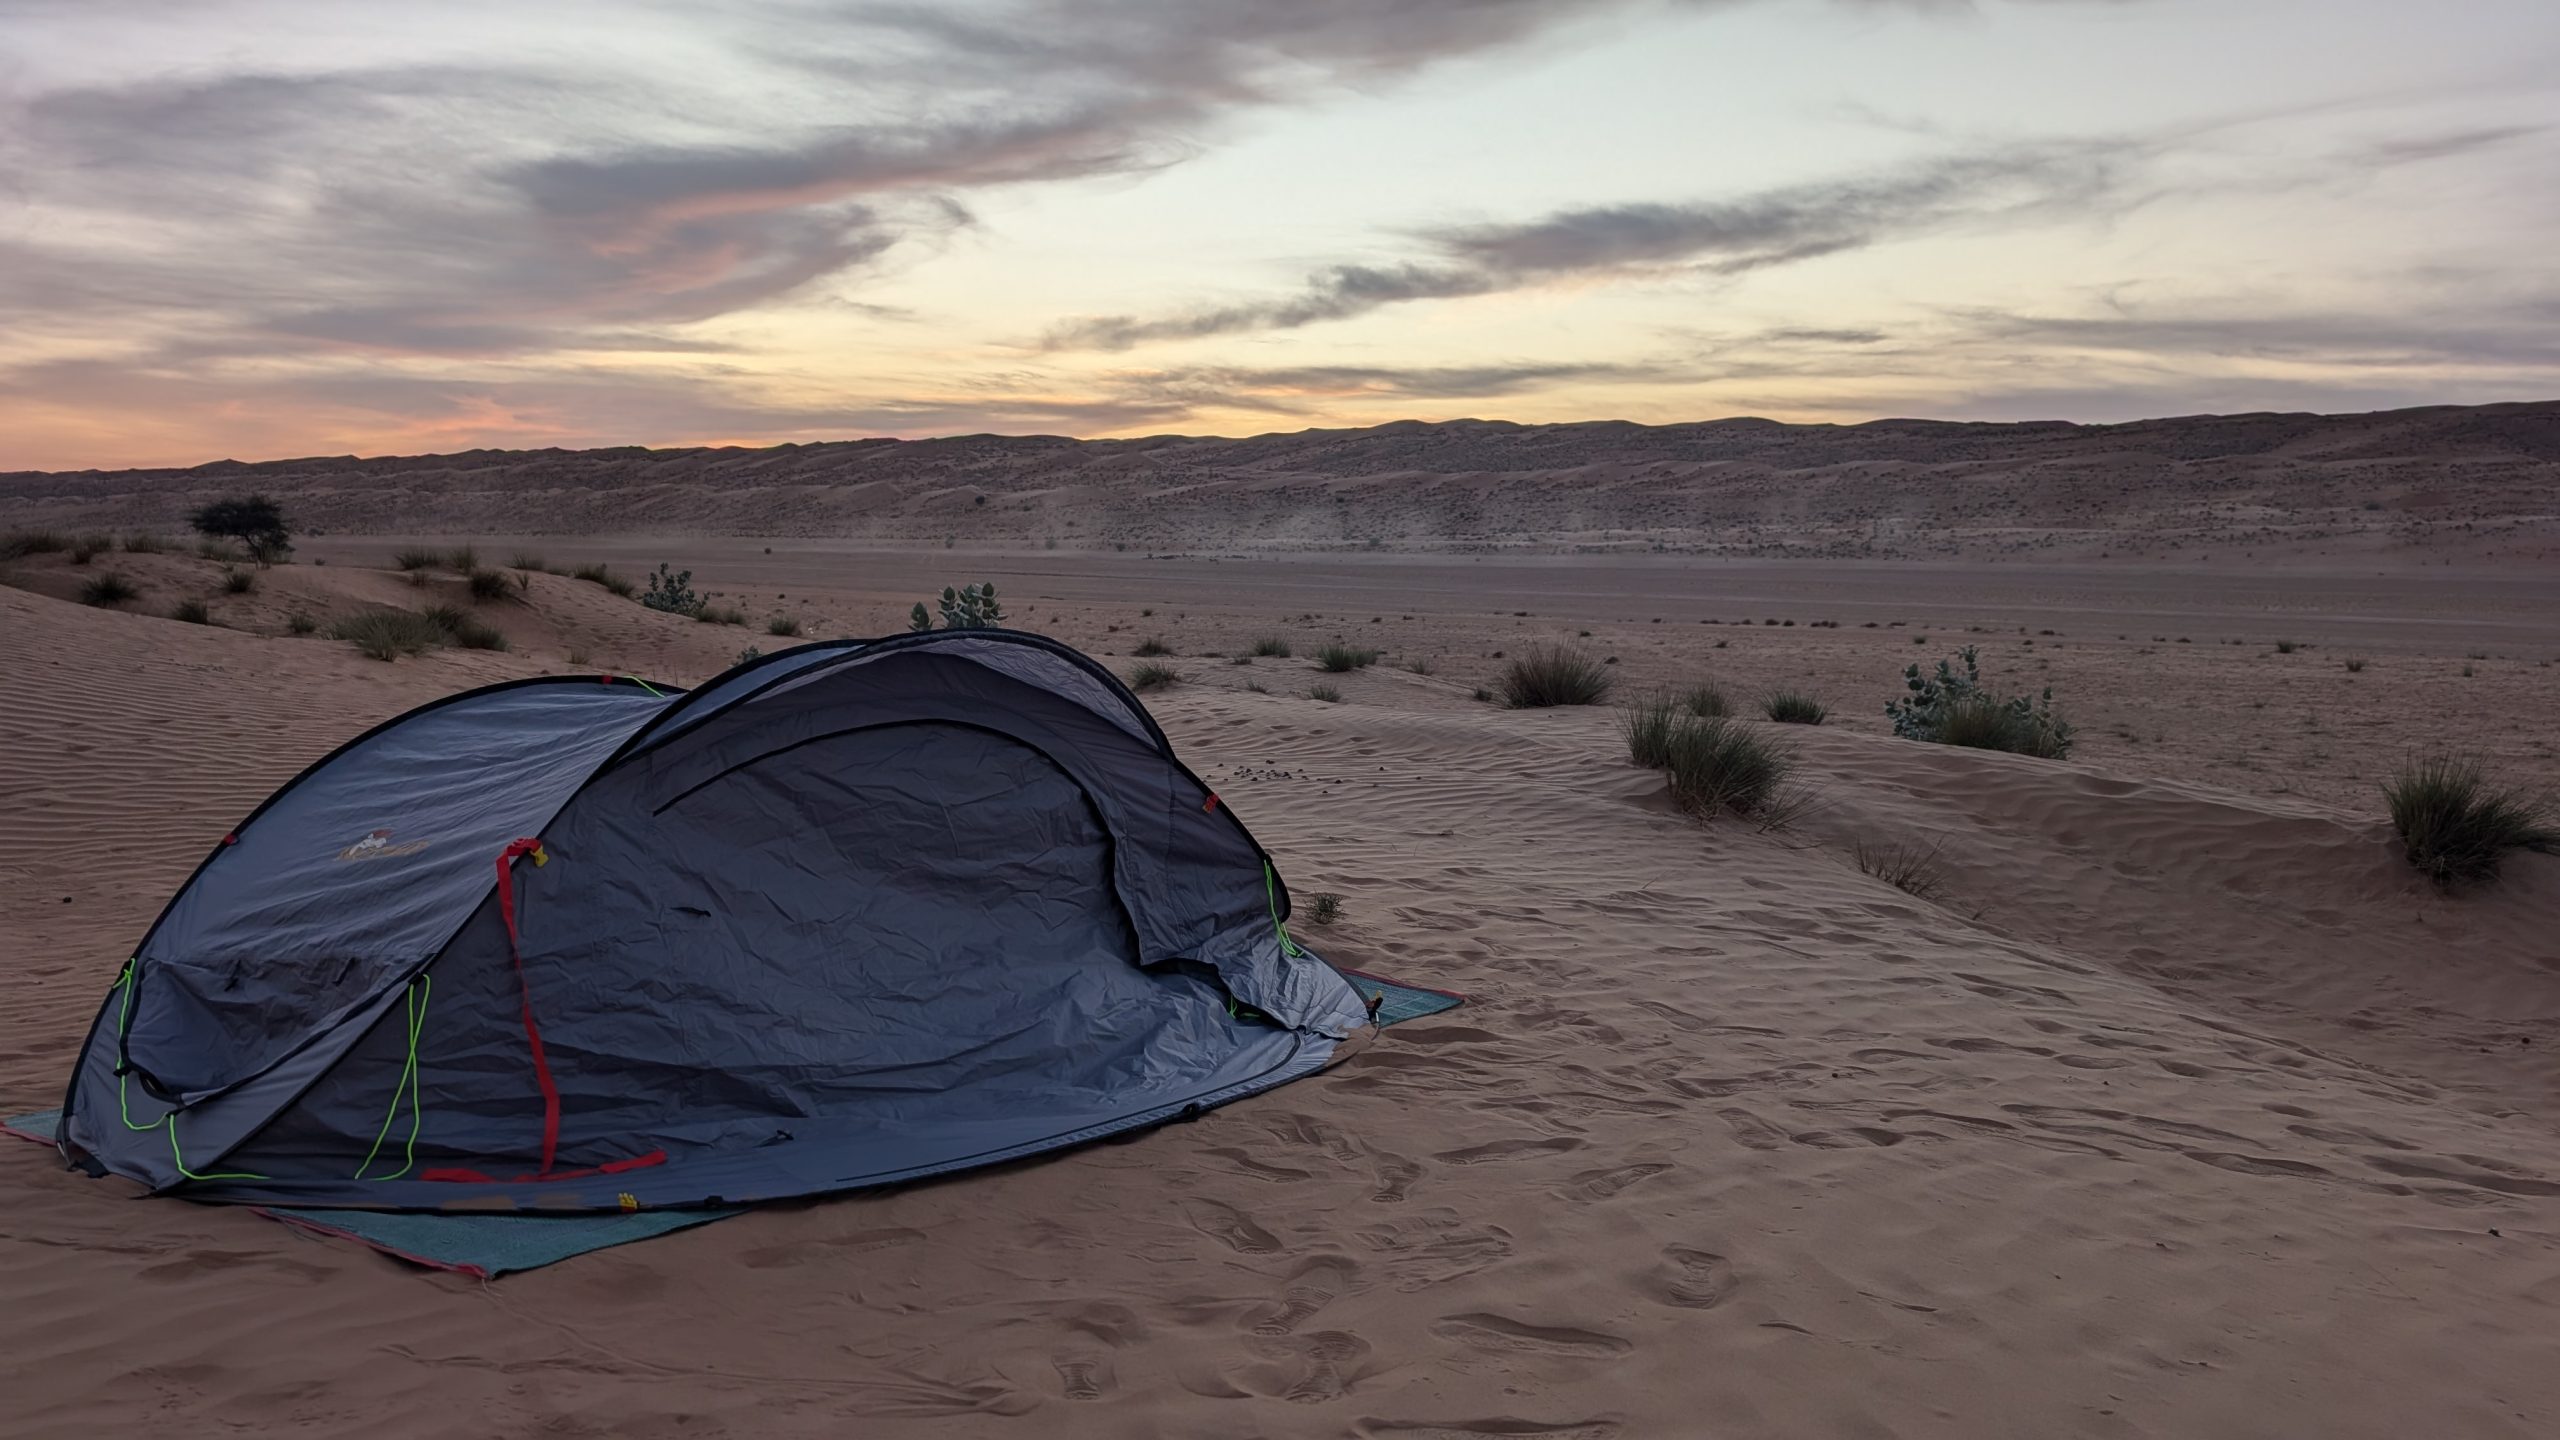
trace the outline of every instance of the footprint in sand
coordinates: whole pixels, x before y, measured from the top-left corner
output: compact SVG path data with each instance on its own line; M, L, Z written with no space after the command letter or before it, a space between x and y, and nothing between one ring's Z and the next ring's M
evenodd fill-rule
M1060 1378L1064 1398L1073 1401L1088 1401L1102 1399L1115 1385L1115 1377L1107 1356L1064 1356L1053 1361L1053 1366Z
M1281 1248L1277 1238L1236 1207L1212 1199L1192 1198L1181 1202L1186 1219L1193 1228L1233 1250L1245 1254L1269 1254Z
M1408 1157L1390 1152L1377 1152L1375 1186L1370 1199L1379 1203L1396 1204L1405 1201L1412 1185L1421 1175L1421 1166Z
M1732 1131L1736 1140L1748 1148L1767 1151L1783 1148L1788 1142L1788 1136L1781 1128L1749 1111L1741 1108L1727 1108L1717 1112Z
M1315 1262L1301 1270L1285 1289L1278 1308L1251 1326L1253 1334L1272 1337L1289 1335L1348 1288L1353 1272L1351 1261L1341 1258L1330 1258Z
M1560 1153L1579 1148L1586 1142L1574 1137L1549 1137L1550 1138L1502 1140L1438 1153L1431 1158L1448 1164L1471 1165L1535 1155Z
M1608 1333L1574 1327L1537 1325L1486 1312L1468 1312L1444 1317L1430 1327L1434 1333L1480 1350L1498 1350L1565 1355L1589 1358L1605 1358L1623 1354L1634 1348L1630 1342Z
M1606 1200L1643 1180L1670 1170L1672 1166L1665 1163L1640 1163L1615 1168L1582 1172L1574 1176L1562 1192L1569 1198L1588 1200Z

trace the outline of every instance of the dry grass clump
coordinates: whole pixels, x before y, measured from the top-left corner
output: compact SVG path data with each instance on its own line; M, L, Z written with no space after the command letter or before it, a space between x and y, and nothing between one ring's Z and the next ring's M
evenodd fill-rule
M443 558L445 567L456 573L467 574L481 568L475 546L466 544L446 552Z
M1889 884L1920 900L1935 902L1943 897L1946 883L1937 863L1943 839L1924 846L1914 842L1871 843L1861 839L1853 844L1852 857L1860 872Z
M537 553L524 551L515 551L509 561L509 568L528 573L545 571L548 567L543 556Z
M485 568L476 568L467 572L467 584L469 593L475 602L491 603L508 601L517 598L518 588L517 583L503 571Z
M68 561L74 565L86 565L99 554L114 552L115 540L112 535L104 534L83 535L72 542L68 550Z
M614 574L604 564L590 563L576 568L572 573L572 578L597 585L622 598L632 598L636 589L634 583Z
M390 662L404 655L419 656L446 643L446 631L436 620L418 612L395 610L371 610L334 620L329 631L331 638L347 641L369 658Z
M1380 657L1377 650L1335 642L1324 645L1317 653L1319 667L1328 673L1345 673L1368 667Z
M0 533L0 560L17 559L32 555L57 553L69 548L70 541L59 532L38 529Z
M78 597L83 604L100 607L114 607L135 599L140 593L140 587L122 575L111 571L97 575L83 585Z
M1788 786L1794 763L1793 753L1730 716L1698 716L1684 712L1684 704L1665 696L1630 709L1621 722L1633 764L1665 771L1673 800L1702 819L1729 812L1771 825L1782 823L1801 807L1800 793Z
M167 549L167 542L160 536L146 532L138 532L123 536L121 543L125 552L135 554L158 554Z
M778 614L769 619L767 627L769 634L778 637L797 637L801 635L803 628L801 620L794 616Z
M1827 716L1827 709L1815 698L1796 691L1778 691L1765 698L1763 708L1769 719L1775 722L1820 725Z
M1131 673L1128 683L1133 691L1144 692L1167 688L1181 681L1182 676L1170 666L1152 663L1138 665Z
M254 572L227 567L222 578L223 593L234 595L251 593L256 587L256 578Z
M1606 699L1614 683L1603 662L1578 649L1561 645L1537 646L1507 665L1499 683L1504 702L1510 709L1599 704Z
M224 563L236 563L247 557L229 539L207 536L197 542L195 550L199 558Z
M309 614L297 611L288 616L287 626L289 633L296 636L307 636L317 632L318 624Z
M1263 636L1253 642L1250 654L1255 657L1278 658L1289 658L1292 654L1292 649L1288 641L1278 636Z
M1327 684L1319 684L1308 689L1308 698L1327 703L1341 703L1343 699L1342 693L1337 687Z
M2409 862L2441 887L2494 879L2508 851L2519 849L2548 850L2560 845L2560 827L2555 827L2546 797L2520 788L2493 786L2477 758L2436 754L2407 762L2382 789L2389 812Z
M1138 657L1157 657L1170 656L1176 653L1159 637L1152 637L1139 643L1131 652Z
M201 601L191 599L177 603L172 609L170 618L177 621L201 625L211 624L209 608Z
M1678 702L1689 714L1703 718L1731 715L1732 708L1728 699L1720 688L1709 682L1700 682L1679 693Z
M400 571L415 574L439 568L442 556L437 552L419 548L403 548L394 554L394 564Z
M1340 918L1342 907L1340 895L1330 892L1319 892L1312 897L1311 922L1318 926L1330 926Z

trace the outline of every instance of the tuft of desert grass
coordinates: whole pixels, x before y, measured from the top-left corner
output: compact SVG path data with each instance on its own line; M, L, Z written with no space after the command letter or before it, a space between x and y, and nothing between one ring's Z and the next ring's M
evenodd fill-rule
M1146 663L1138 666L1131 672L1129 680L1130 688L1135 691L1144 692L1167 688L1180 682L1182 676L1170 666L1153 663Z
M1341 703L1343 699L1342 692L1336 687L1329 684L1317 684L1307 691L1309 699L1327 703Z
M172 609L170 618L185 623L204 625L211 623L211 616L208 608L202 601L190 599L178 603Z
M79 537L72 542L68 550L68 561L74 565L86 565L99 554L112 553L115 548L115 538L110 534L90 534Z
M123 535L121 545L125 552L135 554L160 554L168 548L168 542L161 536L146 532L137 532Z
M251 593L256 587L256 578L254 572L227 567L222 577L222 586L224 593L234 595Z
M2382 788L2387 808L2409 862L2441 887L2495 879L2508 851L2520 849L2550 849L2560 845L2560 834L2545 796L2521 788L2493 785L2480 761L2468 756L2438 754L2409 760Z
M367 657L389 662L403 656L417 656L448 643L448 630L430 615L400 610L371 610L334 620L329 631L331 638L349 642Z
M1176 653L1159 637L1151 637L1139 643L1131 652L1138 657L1157 657L1170 656Z
M445 552L443 559L444 567L454 572L466 575L481 568L476 548L468 543Z
M1342 907L1340 895L1330 892L1319 892L1313 896L1310 917L1312 924L1319 926L1330 926L1340 918Z
M122 575L112 571L97 575L82 586L78 597L83 604L100 607L114 607L135 599L140 593L140 587Z
M1820 725L1827 716L1827 709L1816 699L1800 692L1783 690L1770 694L1763 702L1764 712L1770 720L1781 723Z
M1614 683L1603 662L1574 647L1559 645L1537 646L1507 664L1500 683L1504 702L1513 709L1596 704L1605 701Z
M437 552L421 548L404 548L394 553L394 564L400 571L413 573L431 570L439 567L442 556Z
M1320 647L1316 658L1321 669L1330 673L1345 673L1365 668L1374 663L1379 657L1378 650L1332 642Z
M503 571L485 568L474 568L467 572L468 593L475 602L492 603L514 600L519 595L516 581Z
M308 614L297 611L288 616L287 626L289 633L296 636L307 636L316 632L318 628L317 622Z
M1662 763L1674 802L1701 818L1727 812L1749 818L1766 818L1781 805L1794 764L1793 753L1732 717L1683 718L1665 739Z
M1962 747L1995 750L2050 759L2066 758L2071 748L2068 730L2057 729L2048 716L1977 694L1962 698L1945 708L1936 738L1939 743Z
M1255 640L1252 645L1251 654L1256 657L1279 658L1291 658L1292 648L1288 641L1278 636L1264 636Z
M777 614L769 619L767 629L769 634L778 637L796 637L802 634L802 622L795 616Z
M510 568L527 573L545 571L548 567L544 557L537 553L518 550L513 553L509 562Z
M58 532L39 529L0 532L0 560L11 560L39 554L57 553L69 547L69 540Z
M1703 718L1731 715L1732 709L1729 700L1721 690L1712 683L1700 682L1681 692L1678 698L1680 705L1692 715Z
M1862 839L1853 843L1852 858L1862 874L1881 880L1923 901L1937 901L1944 896L1945 880L1937 863L1943 839L1924 845L1912 841L1872 842Z

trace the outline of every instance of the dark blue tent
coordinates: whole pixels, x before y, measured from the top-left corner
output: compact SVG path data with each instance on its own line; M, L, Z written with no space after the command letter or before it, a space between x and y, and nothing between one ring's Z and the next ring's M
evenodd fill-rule
M454 695L373 729L302 773L226 836L155 923L114 983L74 1070L60 1136L71 1159L199 1199L316 1206L600 1209L748 1201L899 1181L1043 1152L1204 1109L1312 1072L1365 1018L1357 992L1286 934L1287 894L1264 852L1113 675L1071 648L1019 631L959 630L804 646L739 667L688 694L609 677L530 679Z

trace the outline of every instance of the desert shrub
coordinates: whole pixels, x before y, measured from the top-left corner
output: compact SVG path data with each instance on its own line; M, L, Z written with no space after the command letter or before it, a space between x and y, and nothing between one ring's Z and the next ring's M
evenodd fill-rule
M2383 788L2386 805L2409 862L2440 886L2494 879L2508 850L2560 847L2560 827L2555 827L2546 798L2520 788L2493 786L2479 760L2465 756L2435 755L2408 761Z
M769 619L767 627L769 635L780 637L796 637L802 634L802 622L795 616L776 614Z
M256 578L254 572L235 569L226 569L222 578L222 586L224 593L234 595L251 593L256 588Z
M741 650L732 665L745 665L762 658L762 653L759 648L751 646Z
M1861 873L1881 880L1920 900L1935 901L1944 894L1944 878L1936 863L1943 840L1923 846L1913 842L1871 843L1862 839L1853 844L1853 859Z
M139 595L140 588L121 574L110 571L98 575L84 584L79 592L80 601L91 606L112 607L131 601Z
M2073 730L2052 708L2050 686L2034 699L2022 695L2003 699L1984 690L1979 678L1976 647L1968 645L1957 654L1964 667L1959 675L1949 660L1939 660L1935 675L1924 677L1916 663L1905 668L1907 695L1903 700L1886 702L1885 710L1898 737L1938 743L1952 743L2058 759L2068 757L2073 743Z
M203 625L212 623L208 607L201 601L191 599L177 603L172 609L170 618L182 622Z
M1480 703L1489 703L1494 701L1496 697L1490 689L1483 687L1477 687L1472 691L1471 699Z
M537 553L518 550L512 554L509 563L509 567L521 572L542 572L548 568L544 557Z
M1658 757L1650 767L1665 770L1673 800L1691 813L1706 817L1727 811L1746 817L1765 817L1780 807L1794 761L1791 752L1731 717L1681 716L1674 707L1663 705L1664 727L1658 737L1647 737L1647 749ZM1631 757L1636 753L1638 736L1630 734Z
M161 553L168 548L165 538L145 531L125 535L122 539L122 547L127 553L140 554L154 554Z
M1292 648L1288 641L1278 636L1265 636L1256 639L1252 645L1250 654L1257 657L1288 658L1292 656Z
M74 565L86 565L96 556L102 553L111 553L116 546L112 535L95 534L82 536L73 541L68 550L68 561Z
M502 652L511 649L510 642L502 632L478 618L465 614L458 622L446 624L446 633L450 642L458 648Z
M1671 736L1685 720L1679 703L1666 696L1657 696L1651 700L1629 707L1621 718L1621 729L1628 745L1631 763L1644 768L1662 768L1667 762Z
M0 560L15 559L31 555L56 553L68 548L69 540L58 532L37 529L8 532L0 535Z
M1345 673L1365 668L1375 663L1379 655L1378 650L1332 642L1320 647L1316 658L1321 669L1329 673Z
M477 602L501 602L516 599L517 591L516 582L501 570L479 568L467 571L467 586L472 599Z
M958 588L946 586L938 600L940 629L999 628L1005 618L993 582L981 582ZM910 630L920 632L936 628L934 618L922 601L911 607Z
M442 560L439 552L418 548L403 548L394 553L394 565L403 572L421 572L437 568Z
M1319 892L1313 896L1310 917L1311 923L1320 926L1330 926L1340 918L1342 908L1340 896L1331 892Z
M707 617L720 624L734 626L744 626L747 622L747 617L743 609L733 606L706 608Z
M1500 681L1504 702L1513 709L1598 704L1606 699L1614 683L1602 662L1575 648L1557 645L1536 647L1508 663Z
M669 565L662 562L646 587L639 595L640 603L651 609L669 613L694 614L703 609L703 601L690 585L691 571L672 572Z
M1132 690L1143 692L1167 688L1179 682L1182 676L1170 666L1153 663L1145 663L1137 666L1130 674L1129 683Z
M1691 714L1703 718L1722 716L1731 714L1730 703L1722 691L1712 683L1700 682L1681 692L1678 703Z
M1782 723L1820 725L1827 717L1827 710L1817 699L1799 692L1782 690L1771 694L1763 700L1764 712L1770 720Z
M1247 681L1244 688L1248 692L1258 694L1270 694L1268 688L1256 681Z
M244 557L239 548L226 539L207 537L199 539L195 547L195 552L199 558L224 563L235 563Z
M367 657L389 662L403 655L417 656L447 643L448 631L432 616L416 612L384 609L367 611L334 621L329 632L331 638L350 642Z
M2361 673L2366 667L2368 662L2364 658L2358 657L2349 657L2343 662L2345 670L2350 673Z
M636 591L632 582L616 575L605 565L591 563L577 567L572 573L572 578L595 584L620 597L631 598Z
M1341 703L1343 699L1342 693L1338 688L1328 684L1317 684L1307 691L1309 699L1327 703Z
M1434 666L1426 657L1416 657L1407 661L1403 667L1409 672L1421 676L1428 676L1434 673Z
M443 559L444 566L455 573L466 574L481 568L475 545L465 544L445 552Z
M318 628L316 621L307 614L297 611L290 615L287 622L288 632L296 636L307 636L315 633Z
M2295 641L2281 639L2275 642L2275 651L2280 654L2293 654L2299 647Z
M1169 656L1175 653L1160 637L1152 637L1141 642L1133 648L1132 654L1139 657L1156 657Z
M217 499L191 513L190 524L201 535L238 542L260 565L270 565L291 554L290 527L281 507L265 494Z

